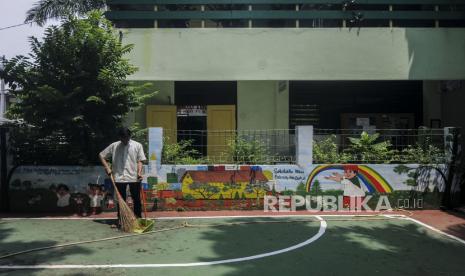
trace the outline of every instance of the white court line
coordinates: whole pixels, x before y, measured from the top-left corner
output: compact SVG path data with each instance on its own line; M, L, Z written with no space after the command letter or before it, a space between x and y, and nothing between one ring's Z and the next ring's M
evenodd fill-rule
M147 219L162 220L169 220L192 219L204 219L227 218L253 218L260 217L271 218L276 217L280 218L297 217L314 217L318 216L323 217L365 217L380 216L385 214L378 213L375 214L320 214L316 215L312 214L298 214L294 215L290 214L280 215L237 215L215 216L189 216L161 217L157 217L149 218ZM26 217L9 217L5 218L0 218L0 220L38 220L116 220L116 217L100 217L96 218L88 217L32 217L30 218ZM394 214L391 216L405 216L400 214Z
M395 218L406 220L408 220L418 224L424 227L428 228L428 229L443 235L456 241L465 245L465 240L462 239L458 237L447 233L434 227L415 219L412 219L414 218L403 216L405 217L397 217Z
M6 265L0 266L0 269L60 269L83 268L146 268L169 267L178 267L201 266L239 262L263 258L288 252L305 246L317 240L326 232L327 224L322 217L346 216L349 217L372 216L379 216L377 215L346 215L322 215L318 216L312 215L289 215L267 216L258 216L261 217L314 217L320 220L320 227L317 234L303 242L287 248L266 253L246 257L208 262L184 263L160 264L118 264L96 265ZM455 236L446 233L429 225L412 218L402 215L394 214L390 215L384 214L385 217L392 218L402 219L411 221L438 233L448 237L465 245L465 241ZM182 219L211 218L243 218L258 217L256 216L213 216L211 217L172 217L156 218L159 219Z
M292 251L305 246L317 240L326 232L327 224L321 216L313 216L320 221L320 226L319 231L315 235L301 243L282 249L266 253L244 257L222 260L206 262L180 263L156 264L114 264L98 265L94 264L90 265L0 265L0 269L68 269L77 268L75 269L84 268L148 268L171 267L181 267L202 266L206 266L220 264L233 263L246 261L263 258Z

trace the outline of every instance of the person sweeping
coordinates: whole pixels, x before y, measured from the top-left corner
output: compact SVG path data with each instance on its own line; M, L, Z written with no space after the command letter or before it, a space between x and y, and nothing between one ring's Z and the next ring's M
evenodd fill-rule
M117 189L118 203L118 223L117 227L125 228L129 229L134 222L134 215L139 218L141 217L140 183L142 180L142 171L143 163L146 159L143 149L141 144L131 139L131 131L127 128L122 128L118 130L119 141L112 143L99 154L99 158L107 173L111 178ZM126 198L127 196L126 191L128 185L134 205L134 213L127 207ZM111 168L107 161L111 160Z

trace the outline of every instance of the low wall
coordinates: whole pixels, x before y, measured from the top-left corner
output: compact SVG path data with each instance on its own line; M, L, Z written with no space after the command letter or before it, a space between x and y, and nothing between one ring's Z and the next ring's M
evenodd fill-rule
M293 165L217 165L213 166L197 165L161 165L156 174L148 167L145 168L146 174L142 183L149 210L182 210L186 209L199 210L224 209L262 209L264 195L303 195L319 196L326 195L341 196L356 191L365 195L379 196L384 195L388 196L392 207L425 208L438 208L445 182L438 170L428 166L421 166L417 164L361 164L357 165L323 164L304 167ZM62 212L86 215L92 212L109 211L114 210L113 188L102 167L56 166L21 166L14 171L10 183L10 206L12 211L35 212Z

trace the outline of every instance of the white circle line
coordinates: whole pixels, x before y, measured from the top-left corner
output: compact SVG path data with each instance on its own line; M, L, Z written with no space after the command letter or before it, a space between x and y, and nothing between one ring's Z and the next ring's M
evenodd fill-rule
M180 263L154 264L106 264L100 265L96 264L84 265L0 265L0 269L68 269L77 268L75 269L84 268L148 268L171 267L182 267L205 266L221 264L241 262L246 261L263 258L284 253L295 250L310 244L319 239L325 233L327 226L326 220L319 216L315 216L320 222L320 227L317 234L302 242L289 247L274 251L250 256L231 259L222 260L206 262Z

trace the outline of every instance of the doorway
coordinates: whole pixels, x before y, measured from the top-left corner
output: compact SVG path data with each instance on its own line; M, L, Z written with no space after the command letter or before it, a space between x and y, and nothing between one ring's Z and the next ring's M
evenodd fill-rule
M175 84L175 89L174 93L175 105L155 105L147 106L147 127L162 127L168 130L163 133L170 143L186 141L191 145L187 148L197 151L202 156L217 156L224 152L228 142L231 138L231 130L236 130L237 82L213 82L203 81L199 82L183 81L177 81Z

